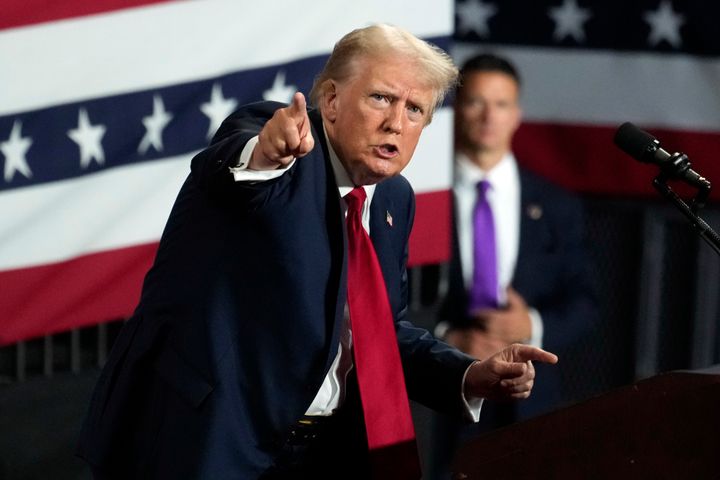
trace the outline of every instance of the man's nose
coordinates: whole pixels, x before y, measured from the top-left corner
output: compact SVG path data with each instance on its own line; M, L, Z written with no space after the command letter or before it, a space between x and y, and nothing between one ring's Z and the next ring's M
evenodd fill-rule
M485 122L489 121L492 117L494 112L493 113L492 108L486 105L481 110L479 116L482 121Z
M398 103L394 103L389 109L383 125L383 130L391 133L398 134L402 133L403 116L404 108L400 105Z

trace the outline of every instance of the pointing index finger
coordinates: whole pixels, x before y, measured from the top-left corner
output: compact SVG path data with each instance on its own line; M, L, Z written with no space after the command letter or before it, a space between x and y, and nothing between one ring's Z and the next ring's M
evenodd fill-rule
M545 363L554 364L558 362L558 357L554 354L538 348L525 345L516 345L517 348L513 351L514 356L513 360L525 362L530 361L537 361Z
M294 94L290 108L290 112L292 116L303 116L303 117L307 115L306 108L306 101L304 95L299 91Z

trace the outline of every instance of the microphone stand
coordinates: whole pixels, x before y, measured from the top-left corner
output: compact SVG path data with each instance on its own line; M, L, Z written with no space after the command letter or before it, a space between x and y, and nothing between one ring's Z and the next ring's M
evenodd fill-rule
M687 180L683 175L689 168L690 164L685 154L674 154L672 160L661 167L661 172L653 181L653 187L663 196L669 200L689 219L692 226L698 233L713 249L720 256L720 236L702 219L698 215L698 211L703 208L710 194L711 185L709 181L702 176L687 182L698 189L697 195L689 205L674 192L667 183L669 178L681 178Z

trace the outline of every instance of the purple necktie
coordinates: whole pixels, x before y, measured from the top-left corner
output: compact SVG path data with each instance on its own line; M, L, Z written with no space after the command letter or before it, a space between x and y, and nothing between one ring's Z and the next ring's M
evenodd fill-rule
M473 278L469 308L470 312L482 308L498 308L498 293L497 260L494 223L492 211L487 199L487 191L492 187L486 179L477 183L477 201L473 216L474 239L473 248L474 257Z

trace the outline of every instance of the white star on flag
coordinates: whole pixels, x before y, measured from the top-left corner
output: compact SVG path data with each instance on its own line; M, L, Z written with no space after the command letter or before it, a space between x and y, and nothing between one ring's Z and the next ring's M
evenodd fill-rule
M164 105L161 95L154 95L153 100L153 112L151 116L144 117L142 122L147 130L138 147L139 154L145 154L151 145L158 153L164 149L162 137L163 130L172 119L173 115L166 111Z
M26 154L33 142L30 137L22 137L21 131L22 127L22 121L15 120L8 140L4 142L0 143L0 149L5 157L4 174L4 180L9 183L17 171L27 178L32 178L32 172L27 163Z
M585 41L585 34L583 24L592 16L589 9L581 8L577 5L576 0L564 0L562 6L550 8L548 14L555 23L555 29L553 35L554 41L559 42L570 35L576 42L581 43Z
M656 46L663 40L667 41L672 47L677 48L681 47L682 41L679 30L681 25L685 22L684 16L673 11L671 2L667 0L663 0L656 11L646 12L643 16L644 20L650 24L651 30L648 39L649 46Z
M232 113L237 108L238 102L235 98L224 98L220 83L217 82L213 84L210 101L201 105L200 109L210 119L210 123L207 135L207 139L211 139L222 123L222 121Z
M458 30L462 35L474 30L480 37L487 37L490 33L488 25L488 20L497 13L497 8L491 3L485 3L479 0L470 0L463 3L458 3L456 7L457 11L456 15L459 20Z
M294 85L285 85L286 75L285 71L279 70L276 75L273 84L271 88L263 92L263 99L267 101L275 101L288 104L291 103L293 95L297 91L297 87Z
M78 128L67 131L67 134L73 141L77 143L80 149L80 165L82 169L87 169L93 159L100 165L104 164L104 152L101 141L106 132L106 128L103 124L91 125L87 111L84 107L79 110L78 123Z

